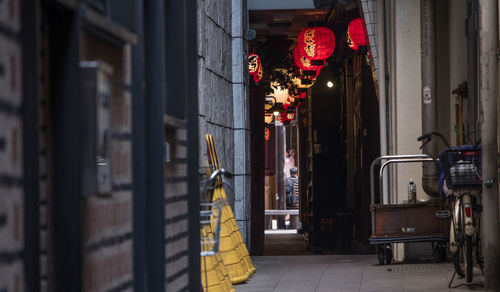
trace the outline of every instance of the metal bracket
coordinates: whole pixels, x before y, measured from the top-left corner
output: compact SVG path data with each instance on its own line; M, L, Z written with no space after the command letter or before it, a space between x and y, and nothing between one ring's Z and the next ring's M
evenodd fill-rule
M495 181L496 177L494 177L492 178L483 180L483 184L488 188L492 187Z

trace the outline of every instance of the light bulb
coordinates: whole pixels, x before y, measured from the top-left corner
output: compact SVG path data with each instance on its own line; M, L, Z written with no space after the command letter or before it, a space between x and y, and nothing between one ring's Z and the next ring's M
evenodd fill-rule
M328 80L327 85L330 89L331 88L334 86L333 82L329 81Z

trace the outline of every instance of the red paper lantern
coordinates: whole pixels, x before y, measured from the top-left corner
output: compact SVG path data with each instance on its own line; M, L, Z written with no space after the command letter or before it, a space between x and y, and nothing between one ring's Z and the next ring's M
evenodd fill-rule
M300 73L299 79L304 80L314 80L319 76L320 72L320 70L299 70L299 75Z
M298 37L298 41L299 53L303 55L312 60L320 60L327 59L333 52L335 48L335 37L333 32L329 28L325 27L310 27L302 30Z
M283 104L283 109L286 111L288 111L289 106L290 108L290 103L287 103Z
M306 57L301 51L299 47L300 46L296 46L293 55L294 61L298 68L304 70L314 70L319 71L324 66L320 65L312 65L312 60Z
M359 45L360 46L366 46L367 44L366 34L364 21L360 18L356 18L349 23L348 30L348 46L354 50L358 50Z
M278 117L279 121L283 123L285 122L292 121L295 117L295 113L293 112L282 112Z
M320 70L307 70L309 71L299 69L299 74L298 79L299 79L301 84L303 85L307 85L313 83L319 75L320 74Z
M255 83L258 83L262 78L263 74L263 70L260 58L257 54L253 53L249 53L248 58L249 73L254 79Z

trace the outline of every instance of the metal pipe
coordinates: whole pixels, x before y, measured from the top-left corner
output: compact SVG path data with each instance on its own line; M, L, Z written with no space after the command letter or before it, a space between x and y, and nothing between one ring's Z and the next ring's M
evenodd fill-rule
M165 230L164 222L165 218L164 177L164 126L165 72L165 46L164 1L160 0L144 1L145 21L144 33L145 43L145 81L146 139L146 200L145 204L146 214L146 277L145 281L148 291L165 292Z
M185 40L186 44L185 59L185 75L186 81L184 84L186 97L187 131L187 136L188 144L187 148L188 160L188 191L189 197L188 204L189 216L188 225L189 229L188 250L188 263L189 277L188 291L197 291L201 285L200 277L195 277L201 273L199 249L200 239L199 206L200 202L199 183L199 153L200 149L199 144L199 111L198 86L191 86L198 83L198 50L197 38L199 33L198 28L198 17L192 17L192 12L201 10L202 6L198 7L198 0L185 0L184 5L183 18L185 22L185 31L186 35Z
M373 173L374 173L374 168L381 160L388 159L400 159L421 158L431 158L433 157L427 154L415 154L413 155L387 155L376 158L371 164L370 169L370 186L371 204L374 204L375 198L375 185ZM379 193L380 198L380 202L382 202L382 193Z
M379 105L380 147L380 155L382 156L387 155L387 122L386 113L387 115L386 106L386 78L385 37L385 17L384 0L378 0L377 3L378 4L377 9L377 39L379 62L378 68L379 76L378 74L379 101Z
M389 160L382 164L382 165L379 172L379 191L381 192L384 190L380 189L384 186L382 184L383 172L384 168L388 165L392 163L405 163L420 162L424 162L435 161L435 159L433 158L422 158L418 159L395 159Z
M143 36L144 26L143 0L135 0L135 18L137 43L132 46L132 88L133 92L132 97L132 149L133 153L132 157L133 179L133 262L133 291L140 292L145 291L145 278L146 272L145 267L146 245L145 221L146 183L146 166L145 159L146 155L145 146L145 135L146 129L145 122L146 118L144 92L143 88L144 80L144 40Z
M437 131L437 117L436 78L436 50L435 17L435 0L421 0L421 56L422 104L422 132L425 133L433 131ZM430 196L438 197L439 193L439 189L437 179L437 166L432 165L424 165L422 179L422 189ZM422 152L434 157L438 154L437 141L433 140L422 147Z
M481 108L481 114L482 162L482 174L485 181L494 183L482 185L482 200L483 212L482 225L484 237L483 243L485 286L486 290L491 291L500 291L500 253L498 233L499 223L499 203L498 182L496 179L498 172L497 147L497 89L498 73L497 69L498 55L498 2L495 0L479 0L479 47L480 51L479 58L479 93Z
M285 210L286 208L285 180L284 175L284 166L285 162L284 160L286 144L285 137L285 127L281 125L281 126L275 126L276 132L276 191L278 200L277 201L277 209ZM278 219L278 228L285 228L285 220L283 216L279 216Z

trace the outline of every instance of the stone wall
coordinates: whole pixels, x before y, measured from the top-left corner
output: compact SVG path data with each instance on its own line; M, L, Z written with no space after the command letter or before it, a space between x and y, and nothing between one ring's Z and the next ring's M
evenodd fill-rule
M21 115L22 93L22 83L21 79L22 73L21 46L19 41L20 25L20 1L0 1L0 142L0 291L6 291L19 292L24 291L24 278L22 257L24 246L24 197L23 178L24 174L23 167L23 128Z
M199 100L200 162L200 166L206 166L206 152L205 133L213 136L222 168L234 173L234 141L233 108L232 65L231 12L231 0L198 0L198 21L199 91ZM234 206L234 195L227 191L231 205Z
M251 167L250 160L251 156L250 145L250 133L249 94L248 71L247 62L248 50L247 39L248 23L247 0L232 0L232 53L233 93L234 146L235 201L235 216L239 227L245 241L249 246L251 205L250 194L250 181Z
M242 234L247 242L249 232L250 210L250 140L248 102L248 78L246 62L248 53L246 34L248 27L247 7L246 0L198 0L198 29L199 95L200 167L206 166L206 151L205 134L212 134L222 167L236 175L230 182L233 192L226 188L226 193L233 209Z

